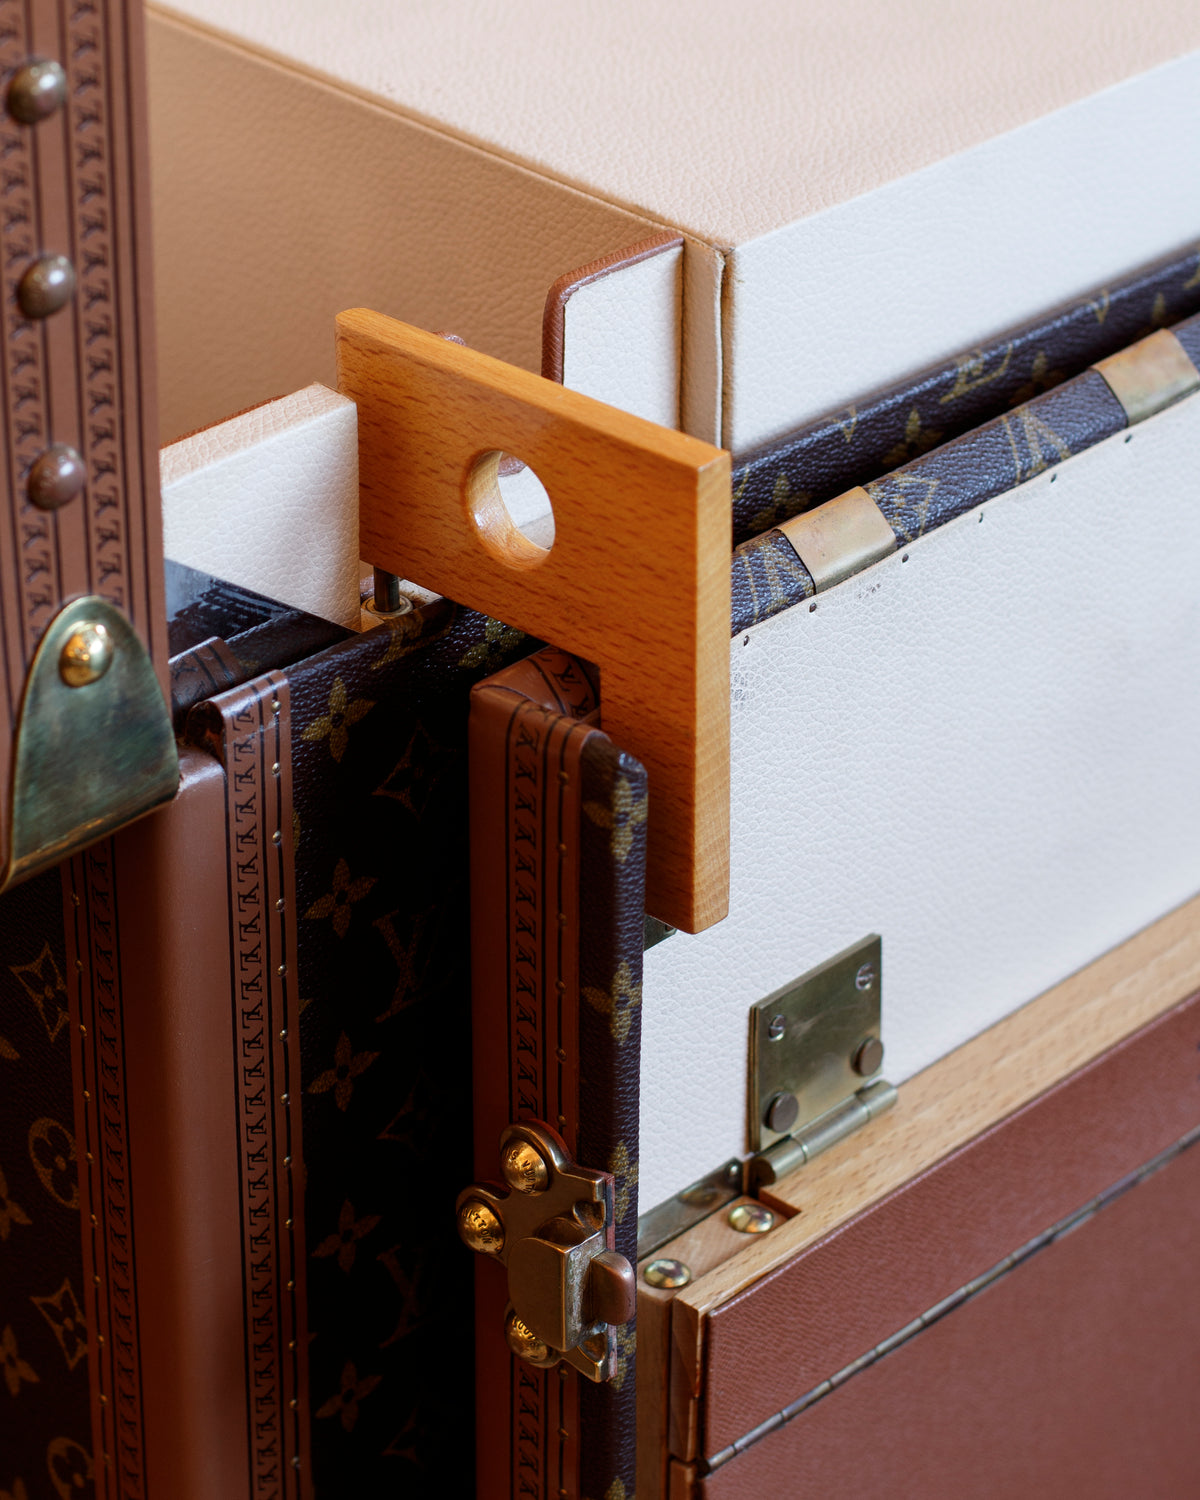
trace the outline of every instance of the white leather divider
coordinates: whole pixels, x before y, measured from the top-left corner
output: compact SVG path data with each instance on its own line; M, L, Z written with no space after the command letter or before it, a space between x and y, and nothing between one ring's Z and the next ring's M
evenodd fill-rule
M729 919L702 935L673 935L645 955L640 1201L647 1210L747 1148L745 1086L749 1006L873 930L883 934L884 1076L899 1083L1200 890L1200 399L1192 398L991 502L832 590L763 623L732 641L732 901Z
M562 381L565 386L664 426L678 428L680 411L681 300L683 246L679 244L626 266L620 266L574 289L564 308Z
M355 404L318 383L206 429L161 450L161 468L165 555L171 559L342 625L358 629L360 614L358 535L357 428Z

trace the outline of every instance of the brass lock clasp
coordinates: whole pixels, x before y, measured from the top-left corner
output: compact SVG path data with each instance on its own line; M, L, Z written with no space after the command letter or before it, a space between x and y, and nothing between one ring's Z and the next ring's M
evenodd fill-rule
M504 1334L515 1354L544 1369L564 1361L594 1382L611 1380L616 1370L615 1327L630 1321L636 1306L636 1275L628 1260L613 1249L613 1178L608 1174L580 1167L571 1160L561 1140L543 1125L520 1124L507 1127L500 1140L500 1167L508 1191L474 1184L458 1196L457 1211L459 1234L471 1249L500 1261L507 1268L509 1300Z

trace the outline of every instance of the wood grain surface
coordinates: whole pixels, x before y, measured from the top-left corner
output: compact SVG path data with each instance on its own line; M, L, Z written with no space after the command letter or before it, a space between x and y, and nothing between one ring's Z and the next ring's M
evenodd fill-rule
M339 388L359 404L360 546L369 561L597 664L602 675L602 725L618 744L646 764L650 782L648 908L653 915L688 932L699 931L721 919L728 906L730 459L722 450L624 413L499 361L367 310L342 313L337 324ZM554 506L555 540L549 550L536 546L514 525L495 482L498 455L522 458L542 480Z

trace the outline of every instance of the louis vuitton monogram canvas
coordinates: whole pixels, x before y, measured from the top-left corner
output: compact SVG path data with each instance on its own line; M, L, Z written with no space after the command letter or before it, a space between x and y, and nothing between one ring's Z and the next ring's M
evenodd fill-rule
M80 1203L62 895L58 873L51 871L0 897L0 1493L24 1500L72 1500L92 1494L91 1427L80 1218Z
M1147 334L1200 311L1200 250L1188 248L1111 286L1096 289L1068 305L875 396L810 425L790 437L736 461L733 479L734 539L738 545L851 488L908 464L987 420L1022 406L1084 371L1089 365Z

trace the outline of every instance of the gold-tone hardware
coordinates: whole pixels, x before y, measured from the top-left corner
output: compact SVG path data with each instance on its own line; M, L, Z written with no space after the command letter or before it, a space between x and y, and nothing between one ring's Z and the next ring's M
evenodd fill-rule
M630 1321L636 1307L636 1275L631 1265L613 1247L614 1204L612 1176L575 1165L558 1137L541 1125L509 1125L500 1138L500 1158L509 1191L476 1184L460 1194L457 1206L460 1232L469 1245L500 1260L507 1267L509 1302L505 1331L510 1347L523 1358L544 1368L564 1361L596 1383L611 1379L616 1371L615 1327ZM468 1236L468 1224L487 1227L478 1245Z
M766 1232L774 1227L776 1221L774 1213L764 1205L743 1203L735 1206L728 1214L727 1220L731 1227L739 1232L750 1234L758 1234Z
M880 1080L872 1081L882 1065L884 1048L880 1040L882 940L873 935L754 1005L751 1009L748 1088L750 1145L756 1154L750 1165L750 1186L759 1186L802 1164L887 1107L895 1098L895 1090Z
M895 551L898 540L881 510L865 489L857 487L782 523L778 528L788 540L811 576L818 592L824 591Z
M40 257L27 268L17 285L17 299L22 313L29 319L46 318L64 307L74 295L76 284L75 270L70 260L65 255L53 254Z
M1200 388L1200 372L1176 336L1169 330L1161 329L1120 352L1096 363L1093 367L1104 379L1123 408L1131 425L1146 419Z
M113 661L113 645L107 629L100 622L86 621L79 624L63 646L59 661L59 672L64 683L70 688L82 688L99 681L109 670Z
M505 1180L512 1189L528 1194L543 1193L548 1183L548 1170L545 1161L535 1148L526 1141L519 1140L513 1142L504 1152L502 1160L502 1172Z
M36 124L52 115L63 105L67 96L67 80L64 68L55 60L36 60L23 65L13 76L6 94L5 108L12 118L23 124Z
M15 734L8 860L0 885L2 891L136 819L174 796L179 780L179 764L169 711L147 652L124 616L104 600L94 596L77 599L63 608L46 629L28 670ZM109 665L97 676L101 631L109 643ZM64 661L64 654L75 636L84 643ZM69 686L63 671L82 674L78 686Z
M471 1199L461 1205L458 1215L459 1235L469 1248L479 1253L495 1255L502 1249L504 1240L503 1224L490 1207L475 1199Z
M505 1328L505 1337L512 1351L529 1362L543 1365L550 1360L551 1352L547 1344L536 1336L510 1309L506 1317Z
M42 510L53 512L80 495L86 481L86 469L81 455L67 444L53 444L36 458L30 469L26 490L30 503Z
M682 1288L690 1283L692 1276L690 1268L681 1261L668 1258L661 1258L652 1261L646 1265L642 1273L647 1284L655 1288L672 1289Z

